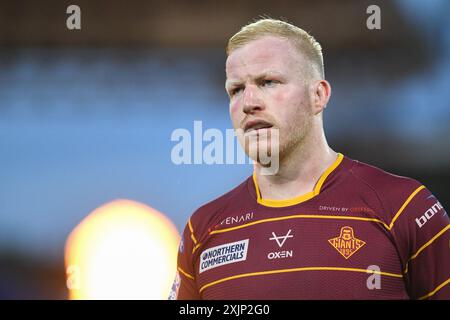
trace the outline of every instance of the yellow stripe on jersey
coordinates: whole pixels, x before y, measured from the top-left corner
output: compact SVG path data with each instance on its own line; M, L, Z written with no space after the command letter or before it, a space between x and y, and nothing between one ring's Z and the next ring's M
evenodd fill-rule
M446 285L450 283L450 278L448 279L438 286L438 287L428 294L423 296L419 298L419 300L423 300L432 296L435 294Z
M303 195L290 199L285 199L281 200L275 199L262 199L256 177L256 172L253 173L253 179L258 203L268 207L283 207L292 206L301 203L314 197L319 194L323 184L328 176L337 168L342 161L344 156L340 153L338 153L338 157L332 165L326 169L319 179L313 191L307 193Z
M200 293L208 287L227 281L247 277L275 274L292 272L309 271L344 271L351 272L370 273L374 273L387 276L399 278L403 278L403 275L399 274L390 273L373 270L362 269L356 268L328 267L301 267L303 268L282 269L257 272L241 274L220 279L207 284L201 287L199 291Z
M210 236L212 234L222 233L239 229L243 228L262 223L277 221L291 219L311 218L312 219L328 219L349 220L366 221L379 223L383 225L386 229L390 228L384 222L378 219L372 218L366 218L350 216L343 216L321 215L293 215L289 216L286 216L273 218L263 219L245 224L239 226L227 228L226 229L214 230L210 232Z
M397 212L391 222L389 226L389 230L391 230L392 229L395 222L404 210L406 207L418 192L419 192L426 187L422 185L423 186L418 187L407 199L403 204L399 210Z
M407 263L404 273L405 275L408 271L408 265L410 261L414 259L425 249L430 245L450 228L450 224L449 224L439 232L431 239L421 247L419 249L416 253L411 256Z
M199 243L193 248L192 253L192 254L196 252L195 251L201 246L201 243Z
M183 270L182 268L178 267L177 270L185 276L190 279L195 280L193 276Z
M191 239L193 240L194 244L197 244L197 241L194 235L194 233L193 228L191 223L191 219L189 219L188 224L191 234Z

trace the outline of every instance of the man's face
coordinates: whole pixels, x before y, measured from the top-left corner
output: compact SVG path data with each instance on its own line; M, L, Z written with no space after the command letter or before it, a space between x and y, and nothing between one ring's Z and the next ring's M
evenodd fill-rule
M246 141L245 148L246 154L256 154L256 150L265 146L270 149L275 150L271 144L270 137L273 129L279 129L279 146L280 157L297 147L308 133L313 119L312 103L307 83L307 75L302 72L305 62L302 56L288 40L271 36L266 36L249 43L231 52L226 62L226 89L230 98L230 114L234 128L238 131L243 130L243 136L238 135L241 144ZM262 139L268 139L268 141L261 145ZM271 151L261 151L269 153Z

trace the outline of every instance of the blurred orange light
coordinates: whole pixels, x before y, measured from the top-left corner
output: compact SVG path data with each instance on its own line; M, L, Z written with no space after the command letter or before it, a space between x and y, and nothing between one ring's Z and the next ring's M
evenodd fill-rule
M145 205L129 200L117 200L102 206L94 211L81 222L71 233L66 244L65 257L67 272L67 281L70 299L167 299L175 275L177 251L180 237L177 230L170 220L159 212Z

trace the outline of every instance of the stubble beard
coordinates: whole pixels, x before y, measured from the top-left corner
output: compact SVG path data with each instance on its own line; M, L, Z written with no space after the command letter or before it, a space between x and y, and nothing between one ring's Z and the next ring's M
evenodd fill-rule
M289 160L294 153L302 152L312 128L312 120L305 117L303 121L296 126L283 129L273 128L267 136L253 136L251 139L247 136L243 135L238 139L248 157L262 166L266 167L270 165L263 159L261 159L261 155L271 158L274 154L274 151L278 153L278 158L280 164ZM279 141L272 141L272 130L279 130ZM278 144L277 148L274 148L274 144Z
M274 153L272 152L274 147L273 143L280 143L272 141L272 129L266 134L260 134L251 136L247 136L243 135L239 140L241 145L244 149L246 154L249 158L263 166L267 166L268 165L263 158L270 158Z
M286 129L286 133L285 131L283 136L281 131L280 134L280 140L279 153L280 165L284 162L289 161L292 155L300 152L304 152L305 147L308 137L311 132L312 128L312 119L305 117L302 122L292 128Z

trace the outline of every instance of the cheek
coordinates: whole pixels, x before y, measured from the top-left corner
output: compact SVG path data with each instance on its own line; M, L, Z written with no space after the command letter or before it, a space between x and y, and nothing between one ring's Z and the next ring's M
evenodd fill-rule
M234 123L239 120L239 118L241 115L239 104L240 103L233 102L231 104L230 102L229 110L231 119L233 122Z
M271 112L276 116L280 126L283 127L287 134L291 133L296 130L297 127L302 126L308 113L308 102L304 92L298 90L294 91L287 91L277 92L273 97L273 105L277 107Z
M230 101L229 106L230 110L230 114L234 114L238 112L239 107L239 103L238 103L235 101Z
M302 114L309 111L308 110L310 102L306 91L297 88L294 90L286 90L278 92L273 98L276 105L282 106L283 113L294 115Z
M284 90L280 90L276 91L272 98L275 102L283 102L289 100L289 97L290 93L288 91Z
M293 96L291 92L285 91L279 91L272 95L271 100L269 104L273 106L270 111L273 115L277 117L279 121L285 122L291 120L296 111L298 107L298 100Z
M273 98L275 102L281 103L289 105L295 104L304 103L306 98L306 92L301 88L289 86L287 86L282 89L276 91L272 98Z

